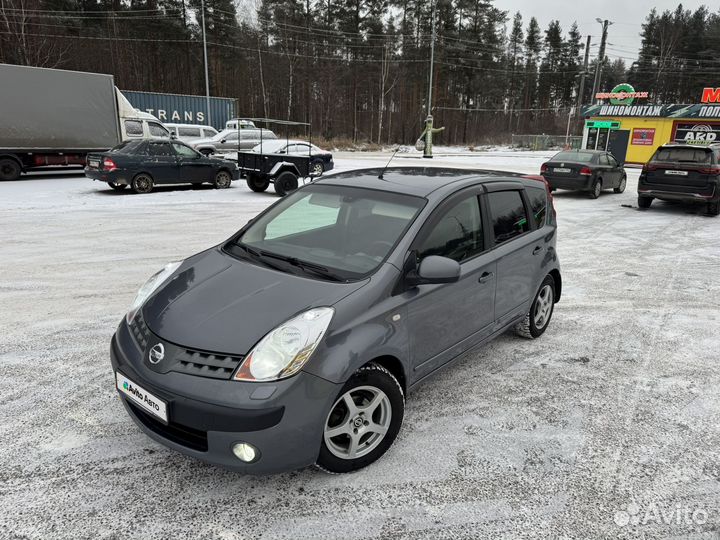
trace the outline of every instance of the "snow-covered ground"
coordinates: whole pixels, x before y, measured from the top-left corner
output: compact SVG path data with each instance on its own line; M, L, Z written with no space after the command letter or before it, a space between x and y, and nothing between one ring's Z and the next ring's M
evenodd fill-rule
M329 476L311 469L268 478L243 477L186 458L151 442L128 418L116 396L108 356L109 339L141 283L167 261L177 260L220 242L277 198L271 193L255 194L239 181L230 190L162 188L146 196L115 192L76 174L44 174L0 186L0 480L0 538L446 538L487 538L712 537L720 526L720 276L720 218L707 218L693 208L655 203L648 212L635 209L638 170L628 169L628 190L620 196L606 191L597 201L577 193L555 193L564 290L547 334L532 342L507 335L461 359L408 397L405 425L389 454L371 467L351 475ZM437 150L433 161L398 152L392 165L473 167L535 173L551 152L518 152L505 149L469 153ZM385 165L390 154L337 153L337 170Z

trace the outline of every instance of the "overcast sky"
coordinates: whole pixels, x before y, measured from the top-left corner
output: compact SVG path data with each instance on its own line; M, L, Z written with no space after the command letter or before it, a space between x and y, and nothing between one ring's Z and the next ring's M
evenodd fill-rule
M584 42L588 34L592 36L591 57L598 53L601 34L601 25L594 19L598 18L607 19L616 23L609 27L607 56L611 58L624 57L628 65L637 58L637 52L642 41L638 33L642 30L641 26L650 10L655 6L659 13L668 9L674 10L680 1L656 0L607 0L592 2L585 0L494 0L494 6L508 12L509 26L515 12L521 11L525 29L530 18L535 15L543 33L551 20L556 19L560 21L563 32L567 32L574 21L577 23ZM682 4L685 9L695 10L702 5L717 6L716 1L683 0Z

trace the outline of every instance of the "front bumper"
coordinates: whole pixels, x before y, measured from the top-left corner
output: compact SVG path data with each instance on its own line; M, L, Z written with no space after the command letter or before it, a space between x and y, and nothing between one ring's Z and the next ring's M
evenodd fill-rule
M151 438L176 451L231 470L253 474L273 474L297 469L316 463L320 448L325 417L342 386L304 372L289 379L267 383L252 383L213 379L173 372L161 373L151 370L146 362L146 353L141 350L123 321L112 339L110 353L113 370L118 371L156 396L165 400L168 406L168 421L167 425L138 408L118 392L128 413L136 424ZM259 452L259 459L249 464L240 461L232 452L232 446L239 442L251 443ZM151 339L162 341L153 335Z
M586 191L590 191L592 188L594 178L593 176L571 177L557 177L549 175L543 175L543 176L552 189L577 190Z

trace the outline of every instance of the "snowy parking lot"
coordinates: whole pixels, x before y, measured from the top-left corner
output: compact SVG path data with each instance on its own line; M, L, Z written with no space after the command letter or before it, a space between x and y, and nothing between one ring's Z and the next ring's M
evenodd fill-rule
M629 169L626 193L605 192L596 201L581 193L555 192L564 293L547 332L537 341L522 340L510 333L468 354L408 396L405 423L394 446L382 460L354 474L333 476L309 469L272 477L244 477L190 459L154 443L133 424L116 395L108 351L112 334L143 281L169 261L178 260L222 241L277 199L273 193L252 193L241 180L227 190L162 187L147 196L113 191L78 174L36 174L21 181L0 183L0 432L0 538L348 538L565 538L636 537L718 538L720 524L720 218L705 217L700 209L656 202L647 212L636 209L637 169ZM551 153L497 151L437 155L432 164L536 173ZM390 154L336 153L337 170L384 165ZM398 154L392 165L429 165L415 154Z

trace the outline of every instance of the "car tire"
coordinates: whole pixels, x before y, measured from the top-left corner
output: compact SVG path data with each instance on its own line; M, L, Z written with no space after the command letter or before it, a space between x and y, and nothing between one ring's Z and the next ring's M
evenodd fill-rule
M8 158L0 159L0 181L12 181L16 180L20 178L22 172L22 168L20 164L14 159Z
M277 195L284 196L298 188L298 177L293 173L289 171L285 171L276 177L274 184L274 189Z
M598 199L602 191L602 180L600 179L596 179L593 184L591 190L589 194L591 199Z
M317 461L318 468L328 473L346 473L360 469L374 462L388 450L395 440L401 427L404 415L405 399L403 390L397 379L385 368L378 364L370 363L353 374L339 393L323 422L323 435L320 452Z
M213 184L216 189L226 189L230 187L232 183L232 179L231 174L224 170L216 172L215 178Z
M555 282L552 276L548 275L543 281L534 299L529 312L521 322L516 325L515 329L517 334L528 339L534 339L540 337L546 330L550 322L554 310L555 298Z
M154 184L153 180L151 176L145 173L140 173L133 178L132 183L132 189L135 193L142 194L149 193L153 190Z
M118 191L122 191L128 187L127 184L120 184L113 182L109 181L108 184L112 189Z
M249 174L247 177L246 182L249 188L254 192L265 192L269 186L270 182L267 178L264 178L254 174Z
M619 187L614 188L614 193L619 194L623 193L625 191L627 182L627 178L625 174L623 174L623 175L618 186Z
M309 173L314 176L319 176L323 174L325 170L324 164L322 160L315 160L310 164Z
M712 216L716 216L720 215L720 201L715 201L717 202L708 203L707 208L707 214Z
M638 199L638 207L642 209L647 209L651 206L653 199L652 197L645 197L639 196Z

